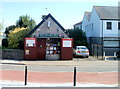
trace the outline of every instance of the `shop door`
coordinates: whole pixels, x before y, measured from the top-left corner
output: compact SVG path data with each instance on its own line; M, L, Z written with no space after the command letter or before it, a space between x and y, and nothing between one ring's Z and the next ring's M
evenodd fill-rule
M46 39L44 38L39 38L41 39L37 39L37 55L38 59L43 60L45 60L46 50Z

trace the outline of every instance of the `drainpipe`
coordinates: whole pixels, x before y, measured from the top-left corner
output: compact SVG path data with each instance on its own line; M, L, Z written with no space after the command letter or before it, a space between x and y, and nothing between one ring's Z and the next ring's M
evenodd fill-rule
M104 45L103 40L104 42L103 37L103 19L102 22L102 43L101 41L102 49L102 59L104 59L103 56L103 52L104 54L103 50L104 46L103 48Z

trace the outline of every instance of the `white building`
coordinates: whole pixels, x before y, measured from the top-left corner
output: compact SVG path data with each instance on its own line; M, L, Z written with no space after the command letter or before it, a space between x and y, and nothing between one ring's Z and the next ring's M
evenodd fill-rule
M82 25L82 29L85 33L87 31L84 29L89 29L88 26L89 28L88 24L89 26L90 15L91 17L91 12L85 12L83 19ZM87 32L86 36L87 34L87 37L89 37L91 36L91 32ZM86 30L89 31L91 30Z
M94 6L92 10L93 11L88 13L86 12L85 12L82 25L82 29L85 30L87 38L88 43L90 44L89 46L93 54L99 50L100 52L99 48L100 48L102 53L101 55L103 55L103 52L106 52L106 55L114 55L112 54L120 49L120 23L119 19L120 20L118 13L118 7L112 6ZM97 57L99 54L100 53L97 53Z
M74 29L82 29L82 21L73 25L74 27Z

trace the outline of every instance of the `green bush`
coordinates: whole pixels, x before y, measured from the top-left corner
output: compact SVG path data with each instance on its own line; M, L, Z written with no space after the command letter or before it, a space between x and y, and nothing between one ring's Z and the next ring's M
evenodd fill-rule
M66 33L68 33L70 38L73 38L74 41L73 42L74 47L77 46L87 46L88 48L88 44L86 38L85 32L82 31L84 30L78 29L68 29L68 32Z

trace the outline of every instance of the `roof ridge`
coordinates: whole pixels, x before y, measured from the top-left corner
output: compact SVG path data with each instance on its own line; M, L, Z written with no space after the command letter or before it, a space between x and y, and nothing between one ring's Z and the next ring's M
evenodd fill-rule
M84 13L93 13L91 12L87 12L87 11Z
M94 4L93 8L96 7L119 7L117 6L95 6Z

